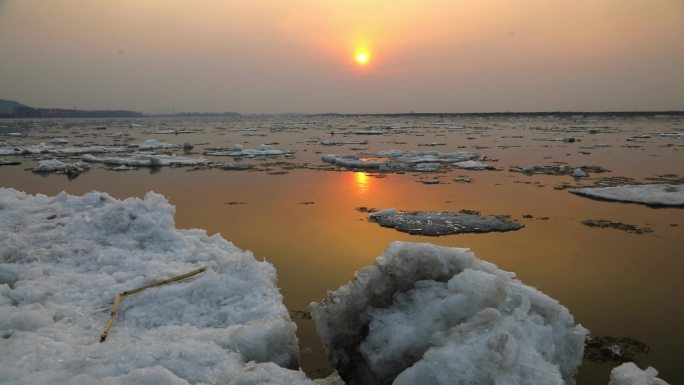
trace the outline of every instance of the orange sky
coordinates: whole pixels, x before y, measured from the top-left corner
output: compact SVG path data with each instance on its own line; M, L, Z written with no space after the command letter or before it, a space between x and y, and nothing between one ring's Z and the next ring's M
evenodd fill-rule
M150 110L270 112L439 112L579 110L651 110L684 109L684 0L354 0L334 1L306 0L279 1L217 0L186 1L170 0L0 0L0 98L13 99L35 106ZM370 62L360 67L353 58L363 48L369 53Z

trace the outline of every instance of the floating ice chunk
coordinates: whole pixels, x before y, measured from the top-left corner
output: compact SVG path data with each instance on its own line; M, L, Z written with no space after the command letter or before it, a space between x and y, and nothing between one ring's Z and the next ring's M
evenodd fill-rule
M660 137L677 138L684 138L684 132L673 132L671 133L660 133L659 135Z
M134 153L127 157L98 157L88 154L84 155L81 159L87 162L101 163L111 165L117 165L138 166L147 167L170 166L186 166L207 164L209 162L204 158L193 158L181 157L173 155L164 155L140 152L142 153Z
M385 131L377 130L358 130L353 132L355 133L353 134L360 135L382 135L386 132Z
M684 185L678 184L645 184L641 185L628 185L609 187L590 187L573 189L569 192L579 195L597 199L626 202L640 203L653 206L684 206Z
M460 162L480 158L480 154L460 151L443 153L431 151L412 151L390 150L374 153L367 153L343 155L329 154L322 155L322 161L351 169L376 169L382 171L402 171L406 170L423 171L436 171L441 169L434 164Z
M352 144L359 145L365 145L369 143L366 140L360 141L351 140L347 141L337 141L327 140L323 140L319 143L322 145L329 146L335 146Z
M125 147L109 146L65 147L61 145L47 145L43 143L38 144L23 146L6 146L0 147L0 155L29 155L50 153L51 154L76 154L99 153L104 153L123 152L129 150Z
M588 177L588 174L581 168L574 168L572 176L575 178L584 178Z
M571 384L582 359L584 340L588 330L576 324L568 310L553 299L513 278L514 274L500 270L493 264L480 260L467 249L441 247L436 245L394 242L375 264L356 273L354 280L328 295L327 300L308 306L334 368L349 385L400 384Z
M54 138L51 140L51 144L58 145L63 145L67 143L69 141L63 138Z
M170 130L160 130L156 131L156 134L176 134L174 135L181 134L191 133L195 133L198 131L183 129L178 130L174 130L168 129Z
M502 216L483 216L476 212L471 211L455 212L404 212L393 209L386 209L369 215L369 220L385 227L393 228L399 231L414 234L433 236L463 233L480 233L497 231L501 232L522 229L523 225ZM431 184L430 180L424 180L423 183Z
M209 236L202 230L176 230L173 217L175 209L161 195L149 193L142 199L117 200L104 193L93 192L78 198L62 193L54 197L28 195L12 189L0 188L0 333L3 337L0 370L3 384L26 384L80 383L89 384L197 384L312 384L302 372L285 369L298 367L298 351L295 330L276 285L276 272L270 263L256 261L250 252L242 251L219 236ZM207 271L189 279L158 287L124 298L106 343L99 343L99 336L109 318L113 298L116 293L191 271L204 266Z
M47 160L41 160L37 166L32 169L33 172L40 173L57 172L69 174L79 174L84 172L90 168L90 165L84 162L65 163L60 161L56 159L51 159Z
M438 171L441 167L441 163L420 163L415 166L415 171L428 172L434 172Z
M484 162L475 161L471 160L472 161L466 161L455 163L454 162L454 166L455 166L462 169L477 170L491 170L496 168Z
M246 149L239 144L235 144L232 150L214 151L204 153L205 155L216 156L246 157L267 156L276 156L289 154L293 153L290 151L284 151L275 149L272 145L261 144L257 149Z
M166 142L160 142L154 139L148 139L139 145L138 144L138 149L144 151L158 149L163 149L176 148L180 147L179 145Z
M658 373L656 369L649 367L642 371L637 365L632 362L627 362L615 368L611 371L609 385L668 385L668 383L657 377Z

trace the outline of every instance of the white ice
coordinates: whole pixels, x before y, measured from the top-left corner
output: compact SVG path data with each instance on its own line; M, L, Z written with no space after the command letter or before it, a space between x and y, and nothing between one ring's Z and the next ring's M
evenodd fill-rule
M486 163L472 160L469 161L465 161L456 163L454 163L454 167L455 166L462 169L475 170L490 170L496 168Z
M282 155L291 154L291 151L285 151L276 149L270 145L262 144L256 149L247 149L239 144L235 144L232 150L213 151L205 153L205 155L216 156L246 157L267 156L275 156Z
M164 149L177 148L181 145L165 142L161 142L154 139L147 139L142 143L138 146L138 150L145 151L157 149Z
M352 281L333 292L322 303L312 303L309 307L318 331L335 367L348 384L523 384L527 385L572 384L582 358L586 329L576 324L570 312L555 300L539 291L515 279L513 273L500 270L494 265L479 259L467 249L441 247L436 245L394 242L374 265L360 270Z
M172 155L165 155L141 152L139 153L135 153L125 157L98 157L88 154L84 155L81 159L87 162L100 163L111 165L122 165L140 167L147 167L168 166L175 165L182 166L201 165L209 163L205 158L191 158Z
M609 385L668 385L668 383L657 377L658 373L656 369L649 367L642 371L638 366L631 362L627 362L615 368L611 372Z
M401 170L407 168L411 168L417 171L436 171L440 169L439 164L444 163L461 162L480 158L480 154L462 151L452 152L416 151L388 150L375 153L365 153L344 155L330 154L326 154L321 157L323 161L343 167L354 168L361 168L385 170ZM420 164L428 164L423 166Z
M82 162L65 163L56 159L40 160L38 165L31 170L36 173L59 172L69 172L80 173L90 168L89 164Z
M38 143L40 144L21 146L6 146L0 147L0 155L22 155L43 154L47 153L52 154L81 154L104 153L124 152L128 150L126 147L110 146L95 146L73 147L65 147L62 145L47 145L43 143Z
M177 230L174 223L174 209L161 194L149 193L142 199L117 200L104 193L92 192L80 197L62 194L52 197L41 195L33 196L11 189L0 188L0 381L4 384L300 384L314 385L297 369L298 346L295 330L276 285L276 272L270 263L256 260L250 252L242 251L219 235L209 236L202 230ZM107 341L100 344L99 338L109 317L115 293L188 272L203 266L208 267L205 272L186 280L155 288L124 298Z
M649 205L662 206L680 206L684 205L684 185L662 184L645 184L643 185L628 185L609 187L594 187L580 188L569 190L573 193L584 196L600 199L617 201L641 203Z

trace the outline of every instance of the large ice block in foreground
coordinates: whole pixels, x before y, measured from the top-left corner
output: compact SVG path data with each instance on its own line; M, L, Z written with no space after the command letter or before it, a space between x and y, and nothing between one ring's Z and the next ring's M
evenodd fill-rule
M298 368L298 347L295 330L276 285L276 273L271 263L256 261L250 252L242 251L218 235L209 236L202 230L176 230L173 217L175 209L160 195L150 192L142 199L117 200L104 193L92 192L79 197L62 193L54 197L39 195L33 196L4 187L0 191L0 358L0 384L312 384ZM106 342L100 344L99 337L108 321L115 293L188 272L203 266L208 267L205 272L186 280L155 288L124 298Z
M586 329L576 324L567 309L550 297L514 278L514 274L500 270L494 265L479 259L467 249L442 247L434 245L394 242L374 265L360 270L352 281L333 292L322 302L309 305L312 316L333 365L348 385L361 384L516 384L525 385L572 384L582 358Z

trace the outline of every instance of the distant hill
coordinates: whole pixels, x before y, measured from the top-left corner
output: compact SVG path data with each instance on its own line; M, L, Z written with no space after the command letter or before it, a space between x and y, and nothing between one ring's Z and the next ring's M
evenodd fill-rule
M35 108L27 106L15 101L0 99L0 117L5 118L71 118L86 117L90 118L119 117L140 117L144 115L140 112L124 110L86 110L68 109L46 108Z
M15 108L19 108L23 107L26 108L27 106L15 101L11 100L0 99L0 114L11 114Z

